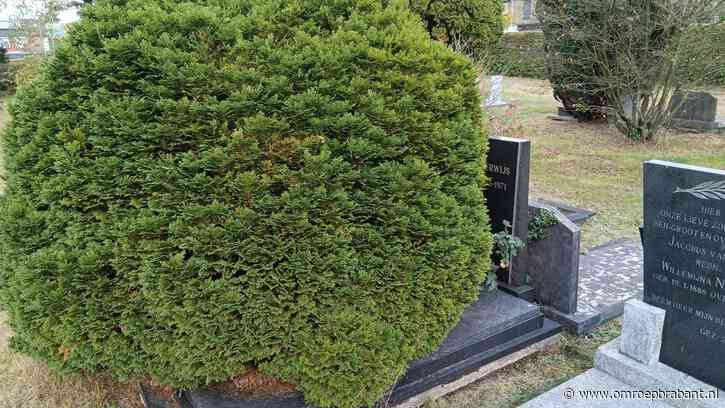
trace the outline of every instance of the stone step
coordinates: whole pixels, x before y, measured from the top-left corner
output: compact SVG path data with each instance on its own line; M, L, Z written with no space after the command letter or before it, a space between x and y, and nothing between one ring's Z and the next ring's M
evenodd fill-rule
M661 390L669 392L685 392L690 393L702 391L706 395L710 392L718 398L704 398L700 399L674 398L668 402L674 407L681 408L720 408L725 407L725 393L680 371L659 362L647 365L639 362L621 353L619 349L621 339L617 339L599 348L595 356L595 368L607 374L621 380L640 390Z
M611 398L616 393L621 394L628 392L637 392L637 389L597 369L592 369L566 382L546 393L520 406L519 408L620 408L624 407L631 408L673 408L672 406L662 401L638 399L606 399L602 394L608 392ZM598 398L581 393L591 391L600 393Z

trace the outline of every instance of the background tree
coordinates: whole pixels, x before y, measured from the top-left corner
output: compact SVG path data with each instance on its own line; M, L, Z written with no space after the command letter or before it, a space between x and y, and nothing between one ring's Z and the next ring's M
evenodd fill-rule
M476 53L486 53L499 43L504 28L503 3L499 0L408 0L410 8L421 17L427 30L431 37L450 44L455 44L458 49L464 48Z
M586 57L587 39L580 36L572 35L572 27L585 27L592 24L597 24L601 17L593 9L586 13L578 12L580 5L580 0L539 0L537 4L539 18L542 24L542 30L544 34L544 44L546 72L552 86L555 99L559 101L567 112L582 121L598 120L607 116L603 108L606 104L606 96L601 90L595 89L589 78L598 75L593 65L581 63Z
M12 87L13 82L11 76L12 72L7 55L7 51L4 47L0 47L0 95L7 93Z
M670 121L673 111L670 102L673 95L700 81L690 75L683 75L679 68L681 60L685 54L686 32L696 24L705 24L712 21L718 7L722 6L723 0L701 0L695 1L665 0L543 0L538 14L546 30L549 57L548 68L555 90L567 107L587 111L592 115L605 114L625 136L634 140L646 141L653 139L659 130ZM703 58L707 55L708 44L700 44Z
M31 48L37 54L43 54L54 51L57 33L54 31L60 21L59 16L61 12L67 9L80 6L84 4L84 0L12 0L11 6L10 22L16 29L16 40L22 41L26 46Z
M698 24L689 29L686 35L686 44L683 48L683 54L680 60L679 70L682 74L687 76L688 81L695 86L705 87L710 85L719 86L725 85L725 22L711 24ZM703 48L707 49L703 55Z

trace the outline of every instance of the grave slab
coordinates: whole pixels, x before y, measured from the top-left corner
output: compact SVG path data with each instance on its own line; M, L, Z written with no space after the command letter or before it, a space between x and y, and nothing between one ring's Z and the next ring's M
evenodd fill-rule
M712 95L706 92L689 92L685 94L675 94L672 99L671 106L675 111L671 122L671 126L681 128L701 131L705 131L718 129L719 125L716 119L718 100Z
M490 76L490 83L491 87L489 95L486 100L484 104L486 108L507 106L510 104L503 99L503 95L504 77L500 75Z
M486 166L489 183L485 191L486 203L491 221L492 232L497 233L507 230L506 223L511 225L509 232L526 243L528 230L528 203L531 143L527 140L501 137L491 137L489 141L489 149ZM517 286L524 285L521 275L516 273L516 257L506 270L497 269L498 280L506 284Z
M541 203L554 207L564 214L568 219L577 224L581 224L597 214L593 211L581 208L568 204L556 201L548 200L535 200Z
M627 303L622 336L599 348L595 356L594 368L638 390L678 408L712 408L725 406L725 355L723 351L725 342L725 171L661 161L650 161L644 163L644 225L641 231L644 248L644 303L635 300Z
M667 407L688 408L712 408L725 406L725 392L673 368L657 361L659 346L651 347L655 343L660 341L665 311L638 301L629 301L626 305L625 323L621 337L604 345L598 349L594 359L594 369L569 381L523 405L522 408L565 407L594 407L611 408L625 406Z

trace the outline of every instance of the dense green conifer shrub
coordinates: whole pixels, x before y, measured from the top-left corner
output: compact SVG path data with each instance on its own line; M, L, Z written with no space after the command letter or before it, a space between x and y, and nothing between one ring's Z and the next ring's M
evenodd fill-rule
M84 10L82 20L72 26L66 40L30 83L22 86L12 107L12 122L3 139L8 178L6 195L0 199L0 301L15 332L12 347L44 360L60 372L109 372L120 378L148 376L175 387L194 387L235 376L253 364L271 376L297 384L310 402L322 407L355 407L375 401L403 374L409 361L434 351L476 296L490 268L491 240L483 198L485 142L474 71L469 60L430 40L423 27L401 1L357 0L100 0Z

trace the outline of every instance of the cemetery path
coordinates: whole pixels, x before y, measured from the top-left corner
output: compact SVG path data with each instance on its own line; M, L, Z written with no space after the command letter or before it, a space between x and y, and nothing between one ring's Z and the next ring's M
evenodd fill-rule
M603 312L609 308L616 307L633 298L641 298L644 289L642 272L643 258L642 246L638 243L627 239L619 239L593 249L580 257L579 293L577 314L585 316Z

